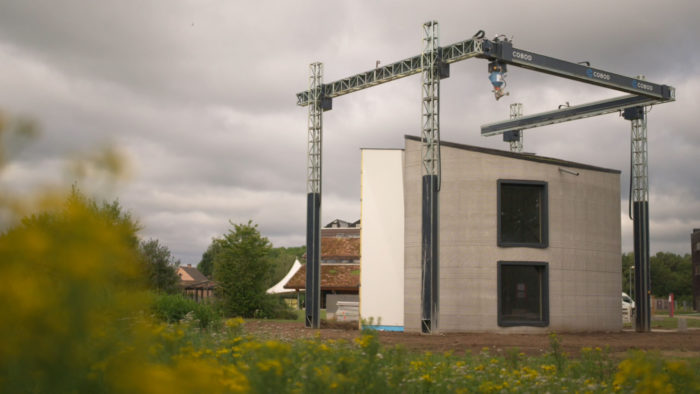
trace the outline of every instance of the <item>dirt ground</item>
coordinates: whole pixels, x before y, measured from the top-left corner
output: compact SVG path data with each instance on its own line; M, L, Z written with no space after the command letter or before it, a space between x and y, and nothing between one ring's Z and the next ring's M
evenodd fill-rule
M545 334L506 334L484 333L448 333L432 335L424 335L412 333L380 332L379 337L381 343L387 346L401 345L409 350L439 352L451 351L457 354L462 354L468 350L475 354L487 347L493 352L502 352L514 348L528 355L539 355L549 350L549 337ZM608 346L612 354L624 353L631 349L652 350L659 351L663 354L674 355L682 357L700 357L700 329L690 329L686 331L664 330L653 330L649 333L637 333L633 331L627 331L608 333L557 333L564 351L573 356L577 355L583 347L602 347ZM330 339L351 341L362 334L357 329L337 324L332 327L323 327L318 331L305 328L303 323L255 320L246 322L244 329L249 333L271 338L286 340L302 338L312 338L319 334L321 339Z

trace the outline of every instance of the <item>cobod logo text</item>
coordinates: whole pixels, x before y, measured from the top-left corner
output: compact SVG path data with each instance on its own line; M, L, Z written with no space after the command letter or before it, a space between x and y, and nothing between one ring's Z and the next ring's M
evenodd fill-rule
M533 56L530 54L525 53L517 51L513 51L512 54L513 57L527 61L531 61L533 60Z
M592 70L593 69L587 69L586 72L587 76L604 80L609 81L611 78L610 74Z
M642 82L635 80L633 82L633 87L636 88L648 91L653 91L653 87L652 86Z

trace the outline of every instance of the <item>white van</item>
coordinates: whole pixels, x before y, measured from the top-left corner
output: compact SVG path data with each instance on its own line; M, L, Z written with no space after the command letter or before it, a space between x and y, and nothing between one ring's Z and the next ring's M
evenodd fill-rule
M622 315L623 323L631 323L633 314L634 316L635 302L626 293L622 292Z
M622 292L622 303L623 309L627 304L631 309L635 309L635 303L627 293Z

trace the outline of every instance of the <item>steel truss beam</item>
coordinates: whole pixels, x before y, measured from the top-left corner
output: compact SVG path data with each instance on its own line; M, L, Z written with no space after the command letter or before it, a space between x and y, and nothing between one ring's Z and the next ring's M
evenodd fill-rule
M639 106L649 105L662 102L662 101L642 96L627 95L621 97L584 104L575 106L565 107L555 110L492 123L481 126L481 134L484 136L490 136L504 133L510 131L528 129L569 121L616 112L629 108Z
M323 96L327 98L336 97L412 75L422 72L422 54L384 66L323 85ZM441 60L444 75L444 65L481 55L482 39L469 39L441 48L437 47L438 55ZM309 91L297 93L297 105L304 106L309 105Z
M649 82L641 78L632 78L582 64L570 62L513 47L510 41L490 41L486 40L483 44L483 57L493 60L498 60L502 62L524 68L586 83L622 91L636 95L667 101L675 100L675 91L673 87Z

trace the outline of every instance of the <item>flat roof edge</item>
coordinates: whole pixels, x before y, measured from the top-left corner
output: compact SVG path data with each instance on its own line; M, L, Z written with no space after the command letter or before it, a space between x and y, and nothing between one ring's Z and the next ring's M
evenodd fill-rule
M454 148L464 150L516 159L566 167L582 169L608 173L621 174L620 170L605 168L582 163L575 162L554 158L542 156L538 156L530 153L518 153L489 148L474 146L444 141L440 141L441 146ZM410 135L405 135L405 139L420 142L422 138Z

